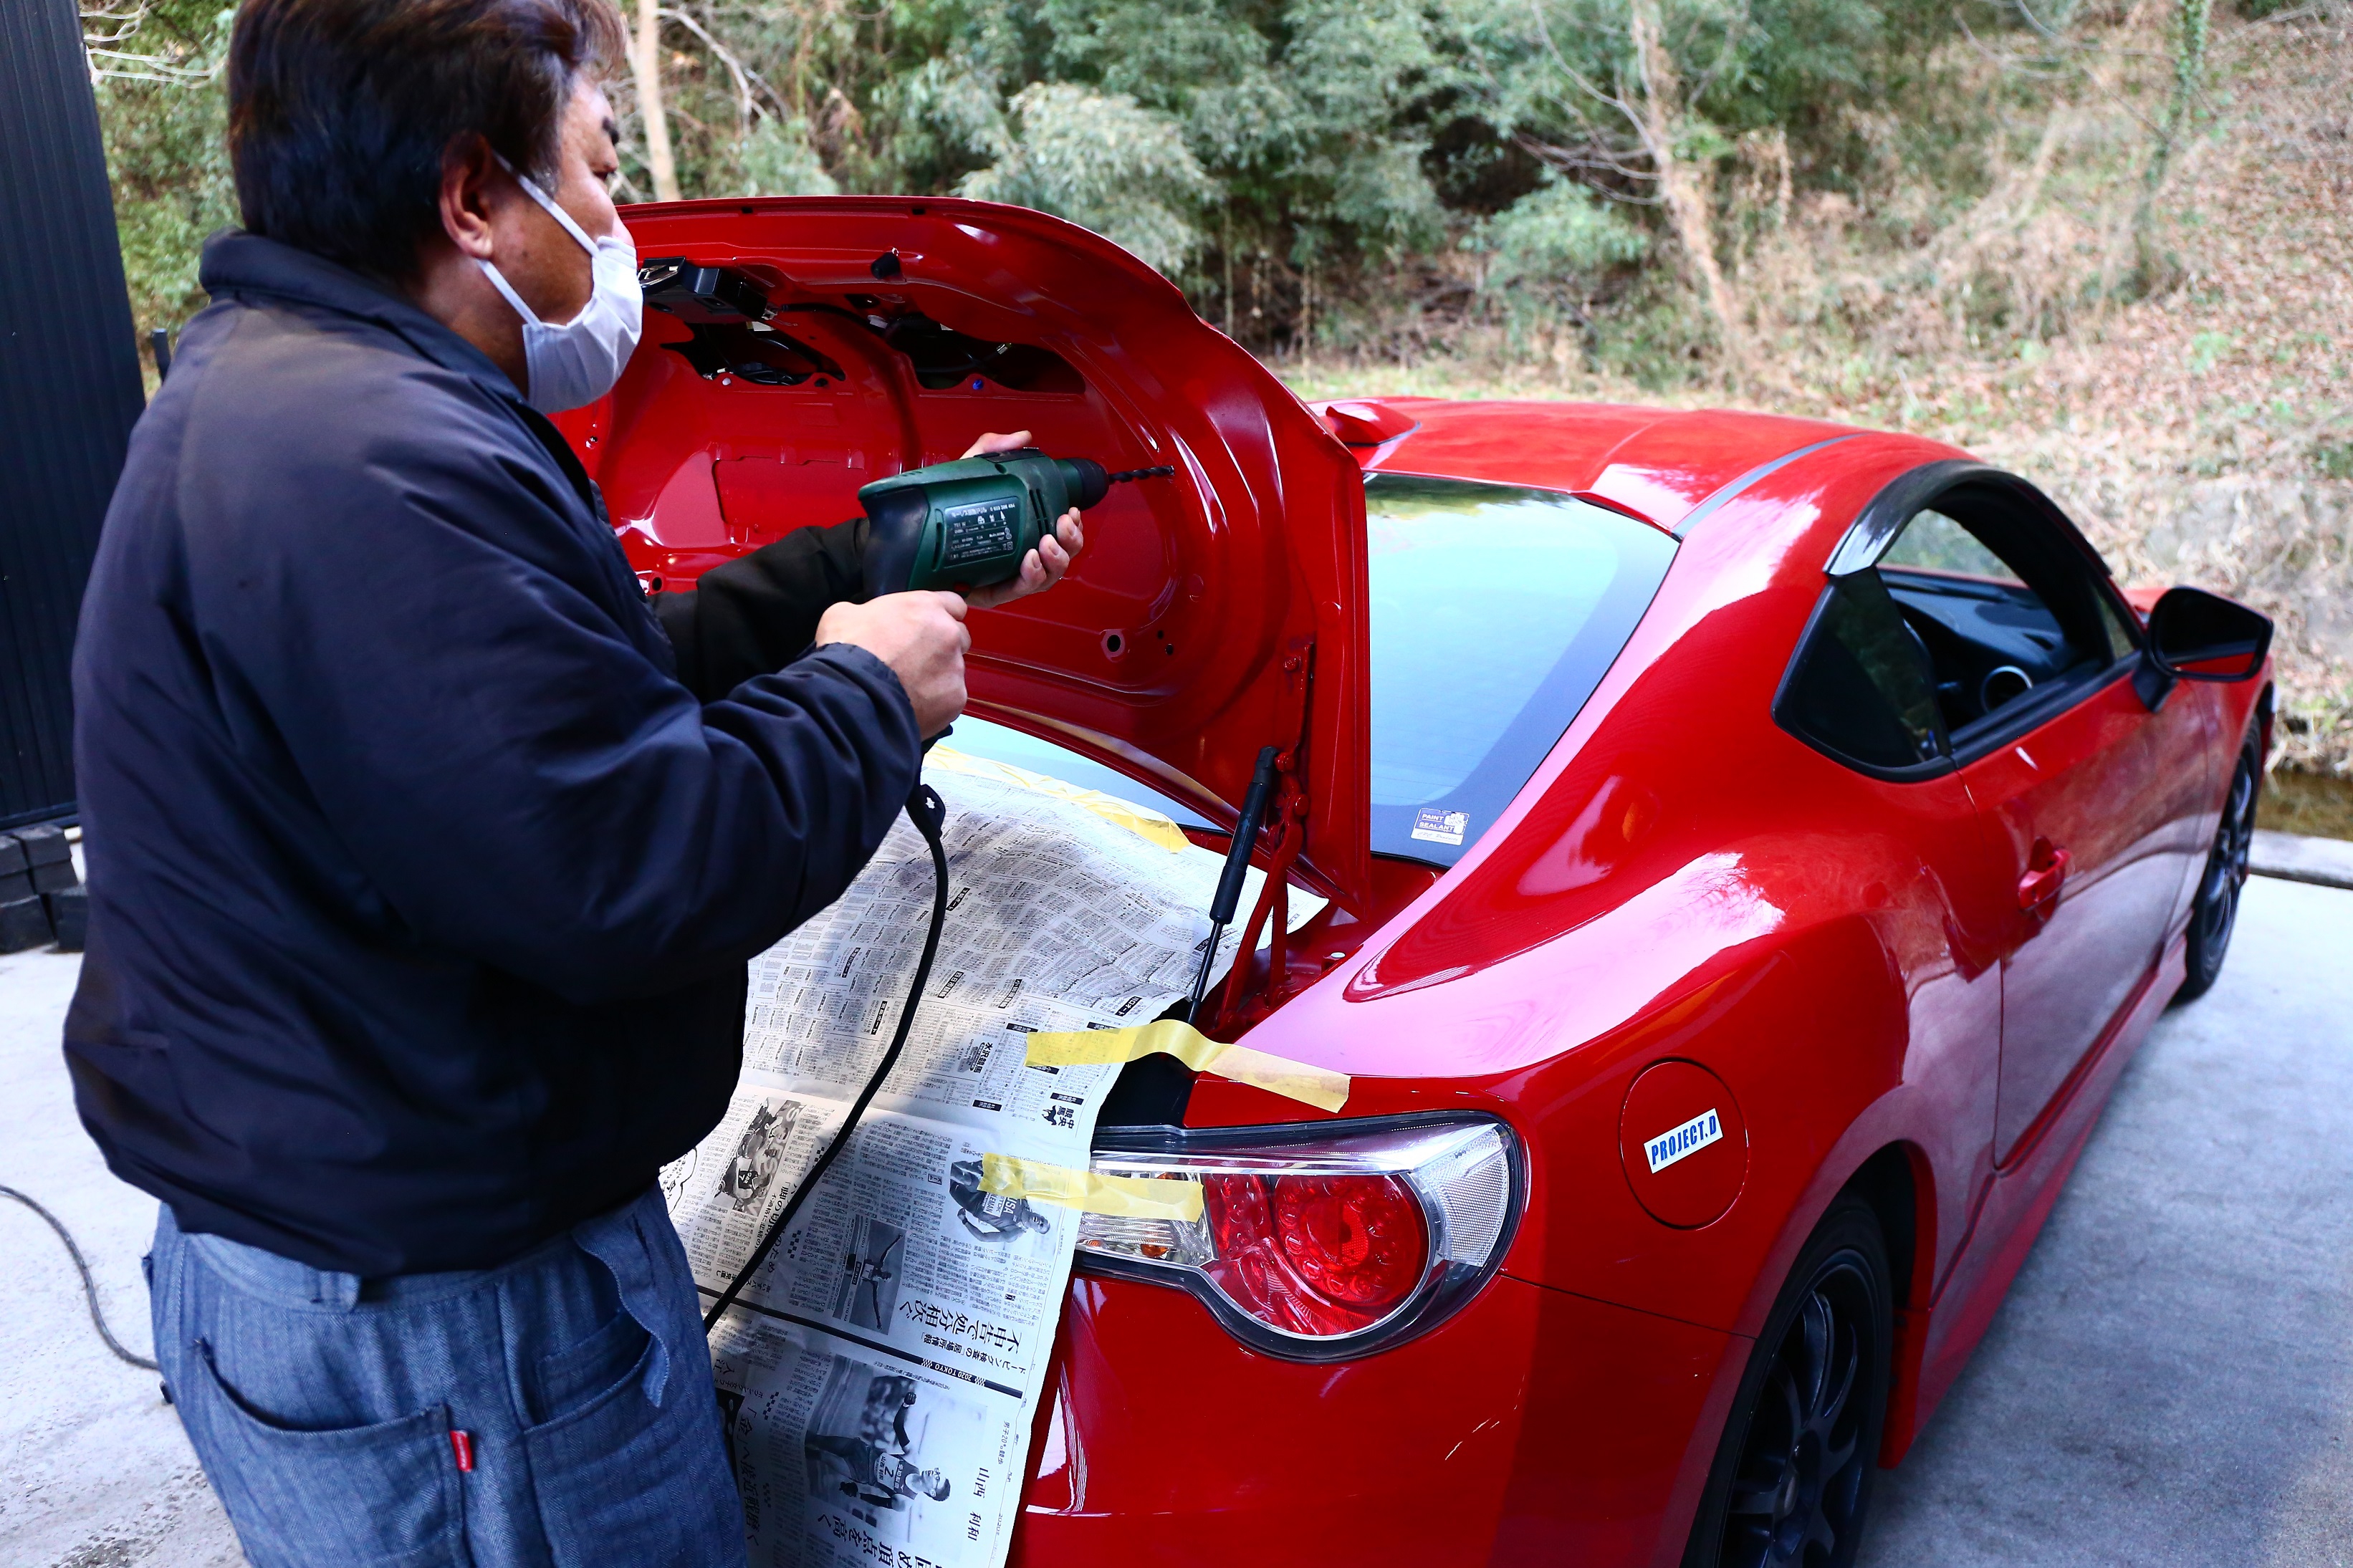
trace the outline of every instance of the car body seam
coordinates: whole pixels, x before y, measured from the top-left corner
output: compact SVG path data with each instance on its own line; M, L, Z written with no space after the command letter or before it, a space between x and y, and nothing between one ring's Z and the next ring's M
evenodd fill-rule
M1519 1284L1575 1298L1597 1305L1640 1314L1648 1317L1753 1342L1756 1337L1737 1330L1663 1312L1549 1283L1505 1268L1498 1270L1496 1278L1510 1279Z

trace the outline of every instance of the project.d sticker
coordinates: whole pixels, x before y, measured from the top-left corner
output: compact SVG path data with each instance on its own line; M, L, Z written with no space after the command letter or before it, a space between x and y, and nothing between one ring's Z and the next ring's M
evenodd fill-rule
M1645 1142L1645 1152L1650 1171L1655 1173L1720 1139L1723 1134L1718 1110L1712 1109Z
M1435 842L1459 847L1464 842L1468 818L1466 813L1426 807L1419 809L1410 835L1413 839Z

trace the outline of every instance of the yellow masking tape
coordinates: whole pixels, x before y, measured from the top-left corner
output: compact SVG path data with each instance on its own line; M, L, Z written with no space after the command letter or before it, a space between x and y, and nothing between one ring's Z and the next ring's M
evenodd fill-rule
M1234 1043L1219 1056L1212 1069L1222 1077L1333 1112L1342 1110L1349 1096L1350 1079L1345 1074L1282 1058Z
M984 1155L981 1189L993 1194L1047 1203L1095 1214L1190 1222L1200 1219L1205 1206L1198 1181L1111 1176L1032 1160L990 1152Z
M1029 1036L1026 1060L1029 1065L1079 1065L1124 1063L1155 1052L1169 1054L1197 1070L1202 1070L1229 1047L1226 1043L1210 1039L1182 1020L1166 1019L1144 1025L1115 1029L1033 1033Z
M1345 1104L1351 1085L1347 1075L1206 1037L1186 1022L1170 1019L1122 1029L1039 1033L1028 1036L1027 1064L1053 1066L1123 1063L1156 1052L1170 1055L1198 1071L1207 1071L1336 1113Z
M1077 805L1133 832L1171 853L1181 853L1192 846L1176 823L1164 816L1095 790L1082 789L1050 776L1008 764L971 756L944 745L936 745L925 755L924 765L965 775L987 778L1027 788Z

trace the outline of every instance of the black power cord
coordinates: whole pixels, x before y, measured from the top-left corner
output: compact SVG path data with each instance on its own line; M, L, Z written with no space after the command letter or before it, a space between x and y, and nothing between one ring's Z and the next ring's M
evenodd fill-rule
M908 817L927 843L935 874L934 900L927 937L891 1044L846 1116L842 1125L765 1232L754 1250L704 1316L703 1324L707 1335L764 1262L798 1210L847 1144L866 1110L896 1064L908 1039L917 1006L928 981L942 935L947 908L949 876L942 836L945 805L929 785L919 783L905 804Z
M12 1187L0 1185L0 1195L15 1200L32 1209L54 1229L63 1242L80 1278L93 1324L111 1352L126 1363L146 1371L158 1371L157 1362L133 1354L119 1342L105 1320L91 1273L75 1239L63 1223L50 1211L32 1197Z

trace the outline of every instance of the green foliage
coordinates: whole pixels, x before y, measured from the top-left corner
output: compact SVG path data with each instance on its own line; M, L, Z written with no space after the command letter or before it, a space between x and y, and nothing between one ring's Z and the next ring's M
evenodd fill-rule
M1482 289L1497 297L1524 300L1535 296L1573 305L1591 299L1607 272L1646 258L1652 246L1649 233L1629 219L1628 208L1609 203L1588 188L1557 178L1549 179L1493 218L1482 222L1464 241L1465 247L1487 253L1491 258L1482 280Z
M806 120L773 118L763 119L740 143L739 160L742 171L741 194L750 195L836 195L839 187L812 147Z
M1032 83L1012 100L1006 121L988 134L996 162L959 181L958 193L971 197L1032 206L1094 229L1162 271L1176 271L1201 243L1192 217L1211 189L1173 116L1141 107L1126 94L1102 94L1073 83Z
M142 342L155 326L175 327L206 302L196 278L199 247L207 234L237 221L237 213L226 147L226 102L219 79L230 14L212 0L190 3L152 5L134 31L111 29L92 40L101 73L96 91L130 298Z
M826 0L675 0L661 34L666 104L685 195L864 191L968 195L1035 205L1099 230L1172 276L1257 348L1296 346L1312 306L1328 331L1351 332L1350 299L1393 291L1404 277L1464 277L1472 309L1522 331L1584 321L1592 353L1655 367L1683 363L1689 348L1638 131L1627 0L896 0L865 10ZM1945 0L1660 0L1667 47L1685 94L1674 124L1677 156L1727 180L1756 137L1787 149L1798 188L1854 191L1888 164L1931 154L1915 128L1952 110L1923 79L1923 61L1957 26ZM204 231L235 218L223 153L218 80L106 81L100 94L141 321L173 319L195 307L194 253ZM201 73L227 37L219 0L149 0L137 45ZM627 73L612 86L623 125L625 198L650 195ZM1990 0L1964 0L1981 36L2003 27Z

